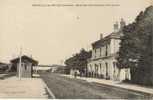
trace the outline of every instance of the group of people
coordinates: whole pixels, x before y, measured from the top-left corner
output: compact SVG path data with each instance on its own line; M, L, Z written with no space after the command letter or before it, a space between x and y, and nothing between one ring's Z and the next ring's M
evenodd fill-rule
M80 76L80 74L79 70L75 69L74 69L72 70L71 70L70 74L74 76L76 79L79 74Z

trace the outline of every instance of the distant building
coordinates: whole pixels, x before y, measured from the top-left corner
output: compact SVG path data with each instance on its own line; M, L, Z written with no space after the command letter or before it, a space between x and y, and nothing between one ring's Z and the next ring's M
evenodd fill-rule
M38 72L62 72L63 73L65 66L59 65L53 64L55 65L39 65L34 67L34 71L37 73Z
M34 73L43 72L47 72L51 70L51 65L37 65L39 66L35 66L33 67Z
M61 73L65 73L65 66L61 65L57 65L56 64L52 65L51 73L52 72Z
M10 64L5 64L7 63L0 62L0 73L3 73L8 71L10 67Z
M92 43L92 55L91 59L88 60L88 75L92 77L99 77L112 80L120 80L130 79L130 70L128 69L119 69L116 64L116 59L115 59L119 50L120 44L120 38L122 34L122 29L125 25L125 22L122 18L120 24L120 29L117 21L114 25L114 32L113 32L109 35L105 37L101 36L103 35L101 33L100 40L96 41L97 42Z
M20 70L21 74L21 77L28 77L26 78L32 77L33 71L33 66L37 66L38 65L38 61L37 61L32 58L25 55L24 54L21 58L21 66ZM10 61L12 66L12 69L17 72L17 76L19 76L19 64L20 58L19 57L14 59L13 59Z

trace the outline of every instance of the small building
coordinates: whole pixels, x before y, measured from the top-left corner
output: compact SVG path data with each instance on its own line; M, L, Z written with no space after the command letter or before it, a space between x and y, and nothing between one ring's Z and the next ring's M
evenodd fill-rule
M21 68L20 69L21 77L25 77L28 78L32 77L33 71L33 66L37 66L38 65L38 61L37 61L32 58L25 55L24 54L21 58ZM12 69L17 72L17 76L19 76L19 66L20 58L19 57L14 59L13 59L10 61L12 66Z
M9 67L10 65L6 63L0 62L0 73L3 73L8 71L9 69Z

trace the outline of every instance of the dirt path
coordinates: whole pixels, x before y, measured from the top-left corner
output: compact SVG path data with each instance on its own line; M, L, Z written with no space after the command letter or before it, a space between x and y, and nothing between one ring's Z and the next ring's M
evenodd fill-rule
M59 74L46 73L42 73L41 76L48 86L52 91L54 94L56 98L69 99L130 99L144 99L142 98L148 99L149 97L142 93L139 93L123 89L112 87L107 86L85 81L77 79L73 79L58 75Z

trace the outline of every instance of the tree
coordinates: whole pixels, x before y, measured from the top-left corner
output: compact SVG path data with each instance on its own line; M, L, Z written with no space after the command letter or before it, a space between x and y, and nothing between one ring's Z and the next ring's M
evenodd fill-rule
M77 53L73 56L69 58L65 61L65 63L67 66L68 67L71 69L77 69L82 73L86 73L84 72L88 69L86 69L87 65L87 58L88 60L91 56L91 51L86 51L85 49L81 49L79 53Z
M149 6L144 12L140 12L140 13L132 24L130 24L124 27L122 31L123 31L123 36L121 37L121 41L120 45L121 45L119 52L119 56L117 57L118 63L118 67L121 68L125 68L130 67L131 71L131 78L132 82L140 84L149 85L153 85L153 78L152 80L153 75L152 74L153 70L152 61L153 61L152 46L153 26L153 6Z
M64 62L66 66L66 73L69 74L70 73L70 69L74 68L73 69L75 68L75 64L76 58L77 57L73 56L65 60L65 62Z

